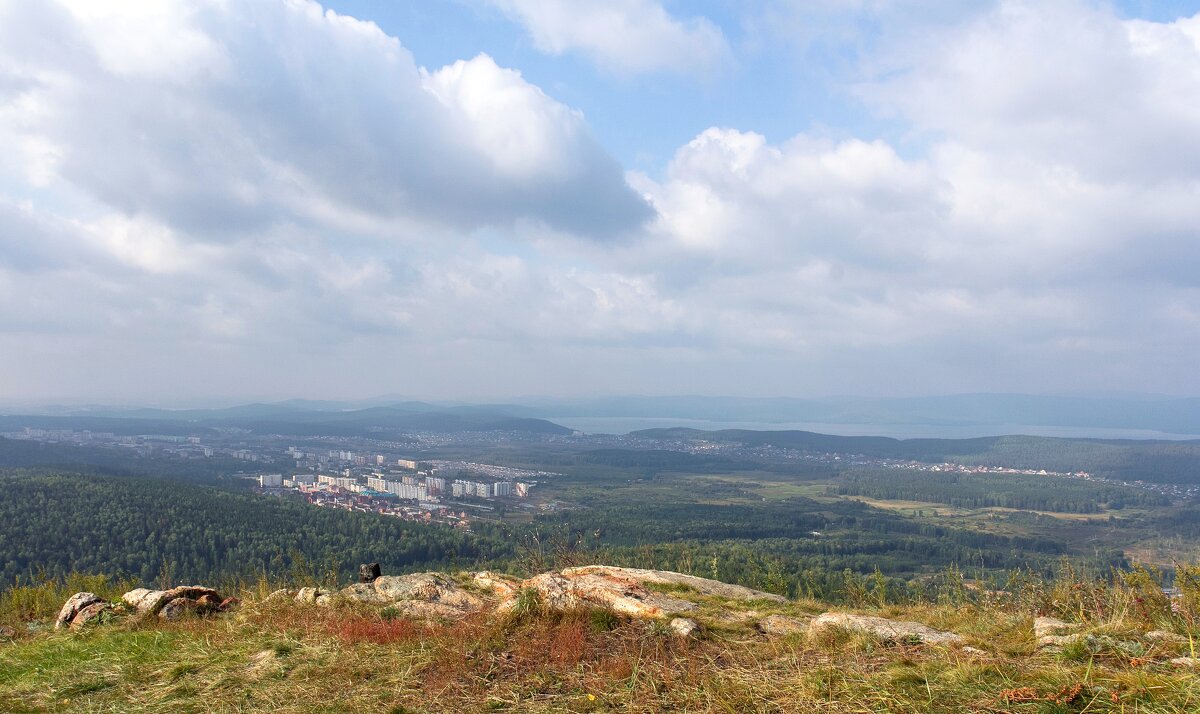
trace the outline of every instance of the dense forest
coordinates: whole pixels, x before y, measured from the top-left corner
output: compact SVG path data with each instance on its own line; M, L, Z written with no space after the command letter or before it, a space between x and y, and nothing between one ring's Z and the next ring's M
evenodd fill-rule
M192 459L160 454L150 458L140 456L128 450L0 438L0 468L37 469L52 471L133 477L150 477L218 487L231 490L246 490L251 482L231 475L246 469L247 463L224 456L218 456L202 459Z
M300 570L325 579L339 570L344 579L359 562L379 561L387 572L486 564L491 568L523 570L564 563L597 562L673 569L790 592L824 592L844 581L846 571L869 573L877 569L896 577L933 573L951 566L987 569L1048 568L1066 551L1053 540L981 533L924 523L852 502L820 503L804 499L757 505L646 502L639 504L623 501L545 516L528 525L514 526L477 522L472 533L372 515L314 508L303 503L154 479L9 471L0 477L0 582L7 584L39 572L55 576L73 571L128 575L150 584L167 572L175 581L251 577L264 571L279 579ZM1092 562L1120 563L1120 552L1092 554ZM547 562L532 556L534 542Z
M410 523L392 518L312 507L302 502L243 494L161 480L80 475L21 474L10 472L0 475L0 584L38 571L55 576L72 571L128 575L152 583L166 567L176 581L203 581L226 577L253 576L266 570L278 577L299 568L314 569L324 576L331 570L356 568L358 563L379 561L389 573L431 564L450 565L506 558L514 552L508 542L488 532L465 534L446 527Z
M905 459L931 463L951 462L972 466L1000 466L1058 471L1087 471L1106 478L1130 481L1140 480L1159 483L1200 483L1200 441L1125 440L1006 436L959 439L916 438L903 440L885 437L834 436L803 431L699 430L680 428L643 430L633 434L649 439L698 440L743 444L749 446L771 446L821 453L857 454L876 458Z
M923 501L968 508L998 507L1072 513L1097 513L1107 509L1121 509L1127 506L1158 507L1169 505L1169 499L1158 493L1119 485L1062 477L1051 477L1016 474L971 474L939 473L920 470L889 469L885 470L856 470L843 472L834 481L830 491L837 494L881 499Z

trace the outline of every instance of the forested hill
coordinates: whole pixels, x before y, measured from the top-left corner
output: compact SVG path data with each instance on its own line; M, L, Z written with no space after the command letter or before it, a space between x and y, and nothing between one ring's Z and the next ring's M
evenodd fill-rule
M928 438L898 439L886 437L840 436L793 430L776 431L732 430L705 431L685 428L637 430L631 436L659 440L697 440L743 444L749 446L771 446L823 453L858 454L875 458L904 459L933 463L947 462L967 465L1002 466L1067 471L1086 471L1110 478L1168 483L1200 483L1200 441L1087 439L1026 436L999 436L964 439L938 439Z
M18 577L40 572L55 576L77 571L127 575L151 583L167 563L173 577L182 581L209 581L266 572L287 573L297 568L314 570L317 577L336 567L348 571L362 562L381 562L390 573L410 568L492 561L510 556L513 548L482 525L471 535L447 527L418 524L371 514L314 508L301 501L267 498L163 480L75 475L16 474L0 472L0 590Z
M214 434L218 428L239 428L252 433L304 436L373 436L414 432L452 433L470 431L505 431L541 434L570 434L571 430L543 419L516 416L502 411L477 408L447 408L435 410L402 405L342 411L303 409L285 406L251 405L247 407L223 410L192 410L177 413L165 410L137 410L126 414L116 413L59 415L0 415L0 431L15 431L24 428L90 430L125 435L145 434L196 435Z

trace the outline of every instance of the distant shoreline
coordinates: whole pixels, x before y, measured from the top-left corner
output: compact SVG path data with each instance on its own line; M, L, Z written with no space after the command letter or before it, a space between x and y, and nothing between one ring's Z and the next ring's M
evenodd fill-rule
M1200 434L1183 434L1137 429L1011 424L986 425L889 424L869 423L853 424L814 422L790 422L724 421L670 417L572 417L546 416L547 420L574 430L590 434L606 433L620 435L643 429L674 427L685 427L703 430L740 429L762 431L801 430L839 436L883 436L895 438L970 438L990 436L1021 435L1070 438L1172 440L1184 441L1200 439Z

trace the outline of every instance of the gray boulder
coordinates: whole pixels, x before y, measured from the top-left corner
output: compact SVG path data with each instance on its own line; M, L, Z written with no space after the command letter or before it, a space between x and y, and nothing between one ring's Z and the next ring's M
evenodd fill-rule
M79 592L69 598L60 610L55 622L55 629L61 629L72 625L81 611L94 605L103 603L102 597L90 592Z
M482 598L461 588L445 574L434 572L427 572L398 576L381 576L368 583L353 584L339 591L342 597L363 602L401 606L402 610L415 616L451 616L479 610L486 604Z

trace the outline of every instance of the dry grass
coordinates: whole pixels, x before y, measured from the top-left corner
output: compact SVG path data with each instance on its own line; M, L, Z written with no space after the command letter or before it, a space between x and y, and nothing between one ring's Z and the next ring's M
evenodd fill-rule
M211 620L195 620L141 627L114 623L83 632L23 631L14 642L0 645L0 711L9 712L613 712L1135 712L1200 712L1200 676L1171 666L1167 659L1191 652L1191 645L1147 641L1142 633L1155 626L1195 636L1194 606L1200 605L1200 586L1173 603L1162 595L1151 574L1134 572L1117 582L1064 579L1050 583L1028 579L1001 596L964 592L965 600L889 606L871 612L960 632L980 653L962 649L895 645L847 632L767 638L753 630L754 617L707 622L723 609L766 611L762 604L702 603L700 619L708 626L702 639L681 641L659 623L618 618L603 612L545 613L535 601L505 617L483 612L454 622L419 622L362 604L342 603L327 607L256 603L252 592L241 612ZM1054 653L1036 649L1031 618L1050 613L1075 622L1095 639ZM773 606L771 611L803 618L824 607L807 601ZM1198 585L1197 571L1183 569L1184 581Z

